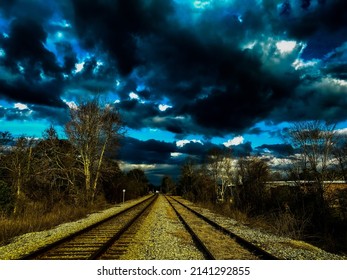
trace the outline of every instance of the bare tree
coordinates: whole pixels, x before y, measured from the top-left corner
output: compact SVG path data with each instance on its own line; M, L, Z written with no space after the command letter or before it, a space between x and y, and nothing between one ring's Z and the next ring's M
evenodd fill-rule
M127 193L128 193L127 197L130 198L134 198L147 194L148 192L149 183L144 171L141 169L136 168L129 171L126 176L127 178L126 184Z
M83 168L82 172L84 176L85 184L84 182L87 202L93 203L96 192L101 171L102 164L105 154L108 149L116 148L119 144L118 140L120 135L121 123L121 119L117 110L113 107L108 105L103 107L100 104L97 100L82 103L82 104L76 108L70 108L70 114L71 120L66 124L65 129L67 136L72 144L78 152L78 157L77 159L81 164Z
M238 165L237 176L240 184L239 188L235 194L235 202L237 207L244 210L251 211L257 211L255 212L263 211L265 208L266 197L265 186L266 181L269 179L270 173L268 164L264 161L259 158L255 157L250 157L248 158L240 158L238 161Z
M210 172L215 184L215 188L217 197L222 201L224 201L226 193L227 188L231 185L233 176L233 167L231 159L231 149L227 148L223 149L217 148L213 148L208 152L207 161L207 167Z
M337 170L339 170L339 174L342 179L346 181L347 181L347 135L345 134L337 134L335 144L333 148L333 156L334 156L336 160Z
M62 193L67 193L70 201L72 200L75 204L79 204L78 191L78 178L77 180L78 166L76 160L76 149L72 146L70 142L65 139L59 139L56 129L52 125L43 132L43 139L36 145L36 154L40 161L40 168L37 172L37 176L36 181L46 189L46 196L49 196L51 204L53 204L55 200L60 200Z
M187 158L181 167L181 172L178 183L177 194L179 195L183 195L183 196L192 191L195 181L194 183L195 164L192 158Z
M163 193L170 194L175 194L176 188L175 182L174 181L171 176L167 175L164 175L161 182L161 190Z
M2 152L6 145L7 145L13 141L13 137L10 132L6 131L2 132L0 132L0 150L1 148L0 152Z
M299 152L293 160L297 163L296 165L301 173L301 177L298 176L299 179L306 179L315 181L322 190L323 188L324 181L333 179L329 167L331 167L332 163L334 147L336 139L335 126L319 121L307 121L303 122L298 122L293 124L289 131L289 138L294 147L298 149Z
M215 183L211 176L210 177L210 172L205 164L200 165L195 162L189 157L184 163L181 168L181 173L178 181L177 188L177 194L185 197L193 201L211 202L215 202L217 198L215 188Z
M324 196L326 181L330 181L335 179L335 176L333 160L333 153L336 142L336 136L335 125L320 121L305 121L292 124L294 125L289 129L289 139L298 152L293 160L295 169L293 172L294 176L297 178L298 186L307 185L310 189L310 193L314 194L314 209L315 213L312 213L317 225L319 223L325 233L327 232L327 205Z
M18 214L19 206L25 201L25 186L29 180L34 174L32 169L33 151L33 139L22 136L16 140L15 144L12 148L10 153L6 157L5 163L5 167L11 176L13 192L15 196L13 214Z

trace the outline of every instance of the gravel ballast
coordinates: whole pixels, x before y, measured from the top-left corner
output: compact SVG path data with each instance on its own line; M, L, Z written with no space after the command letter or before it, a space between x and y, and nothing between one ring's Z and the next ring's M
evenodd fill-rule
M193 260L204 259L204 257L200 251L195 247L193 240L180 221L174 211L163 196L159 196L151 211L144 221L134 237L133 244L121 258L121 259L130 260L134 259L141 260Z
M122 257L122 259L136 259L140 260L163 259L171 260L176 259L186 260L191 259L203 259L201 252L196 249L190 236L179 221L163 196L160 196L135 236L134 243ZM347 256L343 256L330 253L304 242L274 235L260 230L252 229L230 218L215 214L211 211L197 206L186 200L179 198L179 200L188 205L217 223L248 240L281 259L288 260L347 260ZM124 204L96 213L89 215L88 217L75 222L62 224L50 230L25 234L13 239L12 243L5 246L0 247L0 259L5 260L11 259L14 260L18 259L45 245L50 244L88 226L125 209L146 198L146 197L140 199L127 202Z
M148 198L148 196L142 198L129 201L127 201L123 204L115 205L117 206L95 213L91 214L87 217L74 222L65 223L58 226L52 229L38 232L33 232L22 235L14 238L11 243L4 246L0 247L0 260L17 260L30 253L46 245L51 244L73 233L83 229L106 218L111 216L122 211L127 208L131 207L135 204Z
M190 202L179 197L174 197L178 200L220 225L224 227L248 241L267 251L280 259L287 260L347 260L347 256L338 255L327 252L317 247L302 241L276 235L260 230L251 228L242 224L235 220L221 215L216 214L207 209L199 207Z

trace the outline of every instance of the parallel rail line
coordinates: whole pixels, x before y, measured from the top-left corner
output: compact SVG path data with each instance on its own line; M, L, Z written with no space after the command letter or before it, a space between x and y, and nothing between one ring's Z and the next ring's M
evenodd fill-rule
M128 249L132 245L134 236L151 209L158 195L153 195L143 201L128 208L101 221L87 227L55 242L47 245L21 258L22 260L31 259L56 259L60 260L71 259L119 259ZM165 196L168 202L175 212L177 216L192 237L193 240L206 259L269 259L273 260L278 258L267 252L258 246L249 242L243 238L213 221L176 199L172 197Z
M118 245L116 241L122 238L124 234L129 233L130 229L149 208L153 204L157 197L157 195L153 195L145 200L107 218L72 234L53 243L45 246L21 258L22 260L35 259L116 259L125 251L129 242L123 242Z
M185 219L176 206L173 205L172 201L183 207L191 213L211 226L217 230L233 239L241 246L256 256L257 259L270 260L275 260L279 259L275 256L256 245L248 241L240 236L211 220L205 216L186 205L171 196L169 197L166 196L166 198L171 206L172 206L177 215L191 235L194 241L198 247L207 259L218 259L211 251L206 244L206 241L201 238L190 224L190 222Z

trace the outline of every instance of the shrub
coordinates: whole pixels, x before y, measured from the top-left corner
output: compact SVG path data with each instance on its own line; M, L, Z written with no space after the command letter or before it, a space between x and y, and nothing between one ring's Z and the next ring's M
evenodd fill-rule
M13 205L13 196L12 191L10 187L7 183L1 180L0 181L0 212L6 213L7 214L11 212Z

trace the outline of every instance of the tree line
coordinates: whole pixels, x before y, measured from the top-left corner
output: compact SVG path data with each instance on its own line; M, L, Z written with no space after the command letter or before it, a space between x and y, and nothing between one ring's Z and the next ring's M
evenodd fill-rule
M333 244L341 242L346 250L347 246L347 190L346 186L347 174L347 136L335 129L335 125L319 121L307 121L295 123L284 133L284 141L293 148L293 153L281 159L281 170L272 170L268 158L261 156L248 156L234 159L230 148L215 148L209 151L202 160L198 161L190 158L181 166L181 172L177 183L174 187L168 178L163 179L162 188L176 194L184 196L193 201L208 203L214 205L223 205L231 211L239 211L250 217L262 216L271 217L277 221L281 218L282 227L286 227L286 232L290 231L293 236L318 236L326 240L333 240ZM279 186L275 181L287 181ZM342 180L341 184L335 183Z
M126 173L121 171L115 157L123 131L123 126L119 112L114 107L107 105L103 107L97 99L80 104L77 108L70 108L70 119L65 126L66 139L60 139L55 128L51 126L44 131L41 140L24 136L15 139L9 132L0 132L0 211L9 215L20 215L29 204L40 203L47 212L59 203L64 203L74 206L87 207L101 200L111 203L121 202L123 189L127 190L127 200L148 193L149 183L143 171L139 169L130 170Z

